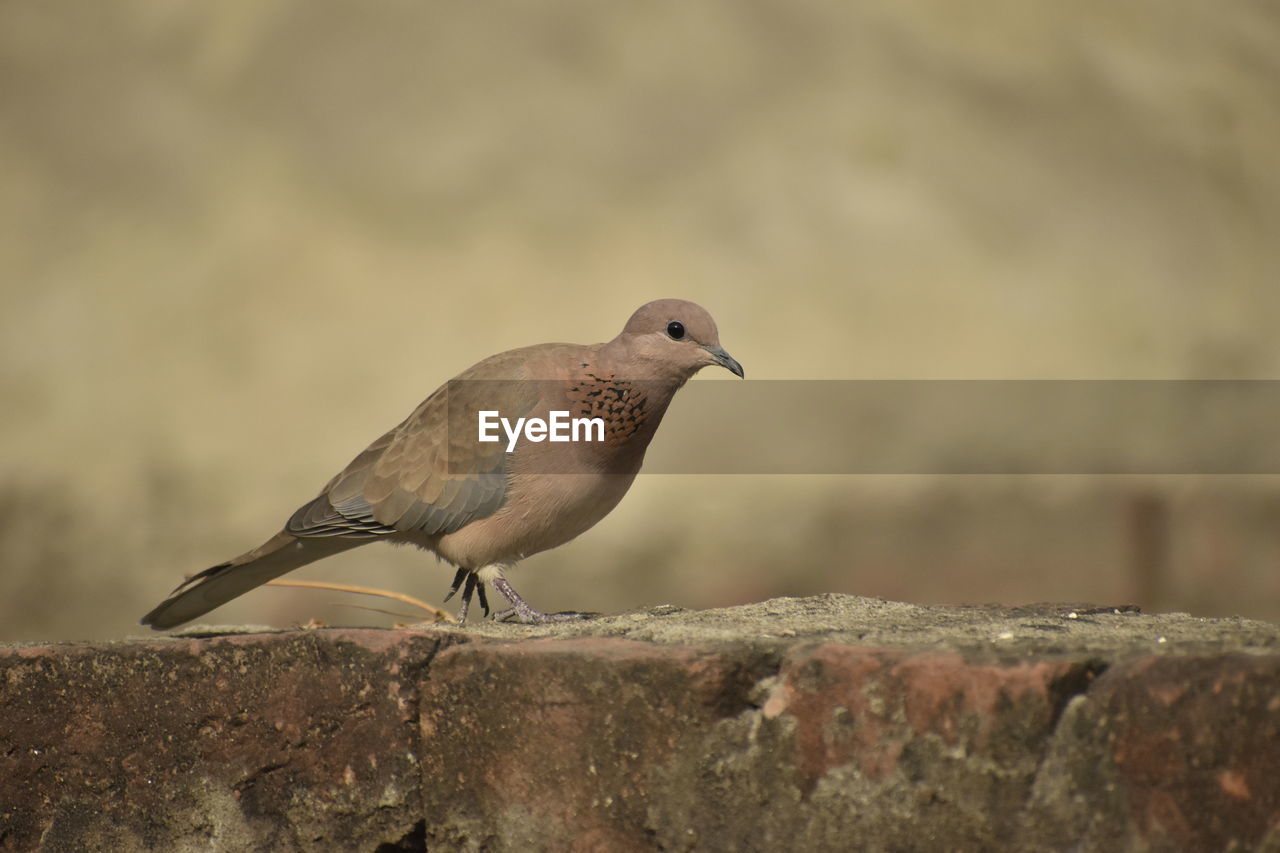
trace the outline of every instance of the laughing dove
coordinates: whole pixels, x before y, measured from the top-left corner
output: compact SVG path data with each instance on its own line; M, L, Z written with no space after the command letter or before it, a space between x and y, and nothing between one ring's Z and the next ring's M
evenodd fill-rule
M702 367L720 364L741 378L743 367L719 345L716 323L702 307L686 301L665 298L640 307L613 341L595 345L545 344L507 351L482 360L434 392L401 423L364 450L311 501L296 511L279 533L254 550L194 575L141 620L159 631L185 623L278 576L315 561L376 540L417 545L457 567L449 598L462 587L459 621L464 622L474 592L488 613L484 584L489 581L512 605L497 616L531 624L580 614L543 614L525 603L503 574L520 559L566 543L596 524L618 504L639 471L646 450L675 392Z

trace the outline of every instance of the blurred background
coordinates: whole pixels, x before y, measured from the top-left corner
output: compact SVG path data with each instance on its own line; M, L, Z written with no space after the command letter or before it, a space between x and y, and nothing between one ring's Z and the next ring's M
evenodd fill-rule
M1280 378L1280 6L1161 0L957 4L941 0L600 3L368 4L289 0L162 4L125 0L112 3L0 3L0 640L90 639L141 633L135 621L186 575L259 544L357 452L458 371L492 352L541 341L607 341L641 302L666 295L698 300L718 318L722 341L753 379ZM512 580L534 606L612 611L668 603L697 608L833 590L922 602L1084 601L1280 619L1280 479L1260 477L697 476L643 475L618 510L576 542L525 561ZM428 555L375 545L306 568L292 577L387 586L439 602L452 573ZM213 622L388 624L331 593L263 588L210 615Z

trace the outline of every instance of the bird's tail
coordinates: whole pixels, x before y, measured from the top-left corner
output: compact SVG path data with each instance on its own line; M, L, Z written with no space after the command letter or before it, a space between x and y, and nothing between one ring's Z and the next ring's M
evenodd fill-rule
M292 570L364 543L364 539L353 540L337 537L315 538L301 538L282 532L259 547L227 562L211 567L189 578L155 608L142 618L141 623L157 630L166 630L190 621L252 589Z

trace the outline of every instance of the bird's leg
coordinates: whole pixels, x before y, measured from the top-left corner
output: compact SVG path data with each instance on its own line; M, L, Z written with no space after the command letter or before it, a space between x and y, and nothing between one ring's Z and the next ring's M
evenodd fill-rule
M462 584L468 574L468 570L463 568L459 568L456 573L448 593L444 598L442 603L448 602L458 591Z
M489 608L483 583L480 583L476 574L464 568L459 568L456 574L450 589L443 601L447 603L458 591L462 585L461 605L457 617L459 625L464 625L473 595L479 589L479 600L485 616L489 616Z
M516 622L526 624L537 624L550 622L569 621L590 618L593 614L566 612L548 614L535 610L516 592L505 578L499 575L491 579L493 586L512 604L511 608L495 614L495 620Z

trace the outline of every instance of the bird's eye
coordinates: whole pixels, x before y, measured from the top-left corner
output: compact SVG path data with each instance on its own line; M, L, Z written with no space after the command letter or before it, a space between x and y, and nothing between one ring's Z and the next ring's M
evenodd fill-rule
M682 323L678 321L671 321L667 327L667 333L673 340L681 340L685 335L685 329Z

